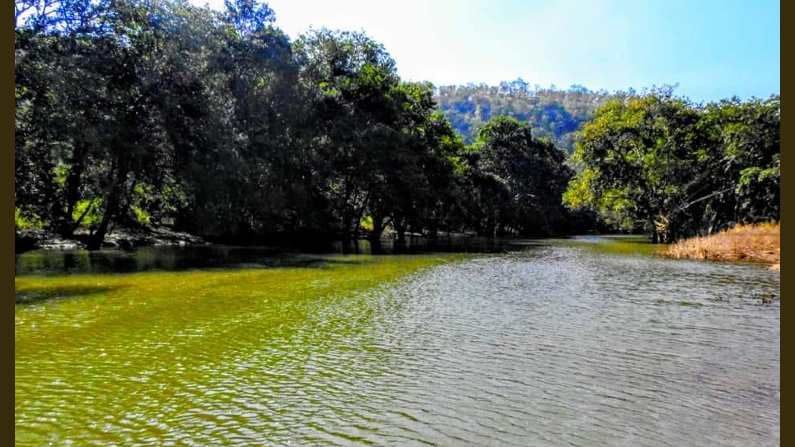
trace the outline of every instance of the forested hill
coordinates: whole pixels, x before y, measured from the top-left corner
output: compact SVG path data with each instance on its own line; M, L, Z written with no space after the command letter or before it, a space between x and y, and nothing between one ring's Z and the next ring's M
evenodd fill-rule
M575 84L568 89L530 87L522 78L494 86L483 84L472 84L461 86L440 86L435 93L438 106L468 144L474 140L478 129L492 117L500 115L508 115L529 124L535 136L551 138L556 146L571 154L573 147L574 134L583 123L591 119L596 109L608 99L617 95L603 91L593 91Z

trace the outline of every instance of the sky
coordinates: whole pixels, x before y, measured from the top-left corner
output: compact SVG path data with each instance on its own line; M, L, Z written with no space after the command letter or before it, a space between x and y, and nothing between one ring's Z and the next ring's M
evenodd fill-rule
M638 90L655 85L678 84L675 92L697 101L709 101L734 96L763 98L780 91L780 9L778 0L413 0L269 0L268 4L276 12L276 24L293 39L312 27L363 31L383 45L396 61L399 74L405 80L430 81L436 85L479 83L495 84L520 77L531 85L566 87L576 83L592 89L625 90L631 87ZM190 0L197 4L221 8L224 0Z

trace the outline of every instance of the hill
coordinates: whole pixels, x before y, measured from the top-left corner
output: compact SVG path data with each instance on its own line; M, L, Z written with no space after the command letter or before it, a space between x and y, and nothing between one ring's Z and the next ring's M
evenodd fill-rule
M574 134L583 123L591 119L595 110L607 100L621 94L590 90L582 86L574 85L565 90L554 87L544 88L529 85L520 78L494 86L479 84L441 86L436 89L437 105L468 144L475 140L478 129L492 117L499 115L507 115L530 124L535 136L549 138L560 148L568 153L572 153Z

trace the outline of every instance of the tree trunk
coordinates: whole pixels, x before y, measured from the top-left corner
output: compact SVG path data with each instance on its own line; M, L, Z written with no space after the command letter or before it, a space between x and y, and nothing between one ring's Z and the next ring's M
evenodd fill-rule
M378 254L383 252L383 248L381 242L381 236L383 232L383 219L377 216L373 216L373 229L368 236L371 248L371 252L374 254Z
M498 212L495 208L493 215L492 230L492 239L496 239L498 234L498 226L499 228L498 221Z
M119 169L114 177L111 185L109 188L105 198L105 208L101 222L97 229L89 238L87 245L87 250L97 250L101 247L110 225L118 210L119 203L124 180L127 174L126 170Z
M351 242L352 238L349 225L351 212L344 211L342 216L341 223L342 228L340 238L341 236L342 251L345 255L351 252Z
M429 229L428 240L428 246L432 248L435 248L438 244L438 227L436 223L435 222L431 224L431 228Z
M406 240L405 235L406 229L405 225L401 220L395 219L394 221L395 229L397 233L397 237L394 248L396 252L401 252L405 250L406 246Z
M59 230L61 236L67 238L71 237L85 215L85 213L76 223L72 218L77 203L80 199L80 184L85 165L85 159L86 147L81 144L76 146L72 158L72 165L66 180L65 189L65 216Z
M651 233L651 240L652 244L657 244L659 243L657 230L654 222L653 219L649 219L648 223Z

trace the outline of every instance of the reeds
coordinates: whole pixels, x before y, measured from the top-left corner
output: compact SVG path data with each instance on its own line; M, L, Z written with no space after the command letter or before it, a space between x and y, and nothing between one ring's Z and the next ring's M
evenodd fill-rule
M727 261L749 261L770 264L772 269L780 269L780 224L776 222L738 225L734 227L715 234L685 239L670 245L662 252L666 256L678 259L693 259Z

